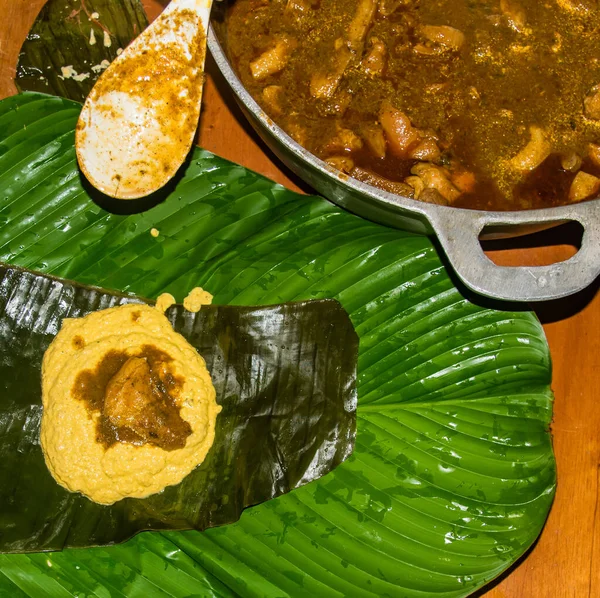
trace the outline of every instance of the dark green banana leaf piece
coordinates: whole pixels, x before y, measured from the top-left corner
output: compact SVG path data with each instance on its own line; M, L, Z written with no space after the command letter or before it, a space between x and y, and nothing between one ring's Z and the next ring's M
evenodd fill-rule
M17 67L15 82L20 91L35 91L56 94L69 99L83 101L106 66L115 58L119 49L124 49L148 24L140 0L49 0L41 10L21 49Z
M126 499L109 506L98 505L78 493L70 493L55 482L46 467L39 442L41 406L41 360L65 317L79 317L96 310L137 300L131 297L0 265L0 529L0 552L38 551L112 544L145 529L203 529L237 521L243 509L286 493L328 473L352 453L355 433L357 336L346 313L335 300L307 301L265 307L205 306L195 315L177 305L166 312L176 331L182 333L206 360L222 411L217 420L216 439L205 461L181 482L145 499Z
M330 475L245 511L238 522L204 531L140 533L126 543L108 547L40 554L0 555L0 597L45 596L68 598L77 595L156 598L223 597L452 597L465 596L501 573L521 556L538 536L553 500L556 479L549 425L552 416L551 363L542 327L533 314L485 307L456 287L429 239L370 223L345 212L319 198L302 196L206 151L195 150L181 180L163 201L142 214L120 215L95 204L80 177L75 160L74 131L80 107L71 101L28 93L0 102L0 260L75 280L150 297L167 290L180 299L196 284L213 291L216 303L255 305L320 298L336 298L349 314L359 337L357 431L354 453ZM161 232L156 239L149 233L153 227Z

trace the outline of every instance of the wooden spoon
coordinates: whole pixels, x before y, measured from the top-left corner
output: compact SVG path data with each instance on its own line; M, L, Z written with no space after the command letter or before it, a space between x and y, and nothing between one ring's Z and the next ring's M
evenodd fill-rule
M76 153L82 171L93 186L110 196L122 199L132 199L145 196L162 187L174 176L189 152L199 120L208 25L212 0L172 0L163 13L118 56L100 77L85 101L76 129Z

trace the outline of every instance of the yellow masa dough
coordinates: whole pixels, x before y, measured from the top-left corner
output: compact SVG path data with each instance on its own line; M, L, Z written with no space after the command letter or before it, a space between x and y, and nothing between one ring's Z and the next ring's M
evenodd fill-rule
M45 353L42 366L42 390L43 412L41 427L41 443L47 466L57 482L72 492L80 492L97 503L111 504L125 497L142 498L161 491L167 486L177 484L204 460L214 441L216 417L222 408L216 404L214 388L204 360L184 338L173 330L167 318L155 308L136 304L116 307L92 313L80 319L64 319L61 330ZM169 451L150 444L137 445L118 442L107 448L96 440L96 420L101 416L99 412L90 413L85 403L74 396L72 390L78 374L84 370L94 369L109 351L114 350L134 355L145 345L153 345L171 356L174 374L184 380L177 399L181 417L190 424L192 431L183 448Z
M214 296L200 287L194 287L189 293L183 301L183 305L186 310L192 312L198 312L203 305L210 305Z
M172 294L168 293L162 293L156 300L155 308L163 313L169 308L176 303L175 299Z

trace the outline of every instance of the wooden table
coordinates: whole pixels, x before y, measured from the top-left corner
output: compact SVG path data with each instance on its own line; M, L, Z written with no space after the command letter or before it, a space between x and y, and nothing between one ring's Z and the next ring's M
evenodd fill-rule
M553 387L556 397L552 429L558 469L558 491L549 518L538 542L521 561L479 595L488 598L600 597L600 397L596 375L600 368L600 298L597 284L575 297L535 307L548 338L554 366ZM210 57L207 63L208 78L205 88L204 103L199 132L199 144L213 152L261 173L293 189L307 191L307 187L282 166L252 131L244 119ZM0 0L0 98L17 93L12 81L19 49L44 0ZM493 260L504 265L540 265L566 259L574 253L567 231L561 234L551 233L542 240L552 243L550 247L493 250ZM144 0L150 17L159 13L168 0Z

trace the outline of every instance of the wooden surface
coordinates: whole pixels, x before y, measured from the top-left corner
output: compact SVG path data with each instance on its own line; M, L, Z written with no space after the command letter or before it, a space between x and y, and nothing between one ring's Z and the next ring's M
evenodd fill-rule
M556 397L552 429L558 468L558 490L550 516L538 542L520 562L478 595L488 598L600 597L600 518L598 514L600 499L600 395L596 376L600 368L600 300L597 283L576 297L535 307L544 325L553 360L553 388ZM309 190L276 160L252 132L233 102L232 97L209 56L207 67L208 74L198 139L200 146L257 171L293 189ZM16 92L12 80L19 49L44 0L0 0L0 99ZM572 239L576 231L568 228L564 231L545 234L540 241L551 245L544 248L491 248L490 256L501 265L538 265L566 259L573 254ZM157 15L166 0L144 0L150 16ZM529 245L529 241L519 241L510 245Z

